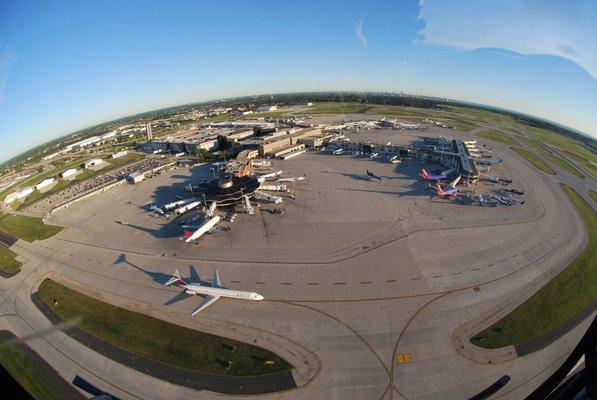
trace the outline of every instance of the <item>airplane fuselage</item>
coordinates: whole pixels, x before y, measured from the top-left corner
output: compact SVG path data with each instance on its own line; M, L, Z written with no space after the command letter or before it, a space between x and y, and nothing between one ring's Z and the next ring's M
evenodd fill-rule
M200 295L209 296L233 298L248 300L252 300L256 301L263 300L263 296L255 292L243 291L221 288L217 288L205 286L194 284L182 284L178 286L184 289L187 294L196 294Z

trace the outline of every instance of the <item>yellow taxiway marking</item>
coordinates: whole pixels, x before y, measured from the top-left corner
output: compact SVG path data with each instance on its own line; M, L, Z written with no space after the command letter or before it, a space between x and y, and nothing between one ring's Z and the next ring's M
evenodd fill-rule
M411 353L402 353L396 355L396 360L397 364L407 364L412 362L412 357Z

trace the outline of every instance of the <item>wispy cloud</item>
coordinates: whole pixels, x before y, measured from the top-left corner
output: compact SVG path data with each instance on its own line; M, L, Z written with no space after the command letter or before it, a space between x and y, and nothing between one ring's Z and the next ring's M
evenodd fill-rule
M364 35L363 28L365 18L363 17L355 26L355 34L357 39L363 46L366 50L368 43L366 36Z
M591 18L580 18L578 9L585 10L588 15L597 15L597 6L588 0L580 0L549 3L538 1L503 0L499 2L484 1L474 2L459 1L450 3L439 0L419 1L420 7L419 18L425 21L425 28L420 31L418 38L415 42L439 45L465 50L480 48L502 48L522 55L543 54L558 56L574 62L582 67L593 77L597 77L597 54L594 50L595 27L588 22Z
M6 44L4 39L0 38L0 107L4 101L4 95L7 82L11 71L16 59L15 53L10 46Z

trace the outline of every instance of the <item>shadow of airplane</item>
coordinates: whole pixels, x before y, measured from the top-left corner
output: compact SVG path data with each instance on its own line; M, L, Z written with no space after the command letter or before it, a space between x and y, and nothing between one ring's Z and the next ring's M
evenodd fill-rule
M142 268L134 264L126 259L126 254L121 253L113 263L115 265L125 263L151 277L154 282L163 285L172 277L172 275L160 272L153 272ZM204 286L211 286L210 282L202 280L199 276L196 269L193 265L189 265L189 278L182 277L182 279L190 283L198 284ZM163 303L165 305L171 305L187 298L190 296L184 291Z
M371 181L370 177L369 177L362 175L351 173L343 173L328 171L323 171L323 173L340 175L351 178L355 180L367 181Z

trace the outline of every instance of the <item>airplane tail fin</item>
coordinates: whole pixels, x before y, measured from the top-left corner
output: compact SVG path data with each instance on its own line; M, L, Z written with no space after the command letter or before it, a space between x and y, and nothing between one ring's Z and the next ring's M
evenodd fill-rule
M184 232L184 239L187 240L191 235L192 237L192 232L190 230L186 229Z
M437 188L437 195L439 196L443 196L444 194L442 187L439 185L435 188Z
M181 285L185 285L187 283L181 279L178 268L177 270L176 268L174 274L165 284L167 286L173 284Z
M428 178L428 174L426 170L424 169L423 168L420 175L423 179L427 180Z

